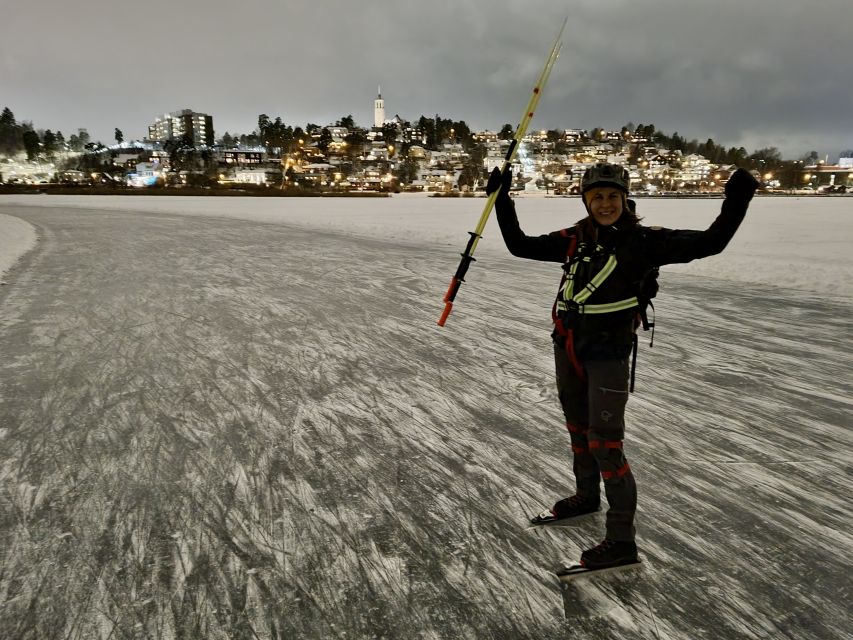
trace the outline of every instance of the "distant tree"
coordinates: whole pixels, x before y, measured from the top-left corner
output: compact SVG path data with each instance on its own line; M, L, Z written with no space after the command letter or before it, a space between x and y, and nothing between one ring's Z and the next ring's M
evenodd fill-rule
M58 130L55 135L57 149L62 152L67 151L67 146L66 141L64 136L60 130Z
M482 143L477 142L473 144L467 149L469 156L468 162L477 167L483 172L484 162L487 152L486 146Z
M639 163L642 158L641 149L639 144L632 144L628 146L628 165L635 165Z
M808 165L812 165L817 163L819 159L819 155L817 151L813 150L805 154L800 159L804 164Z
M215 181L218 171L218 164L217 159L213 151L209 148L205 147L200 152L200 156L203 172L209 181Z
M466 186L472 188L476 187L477 183L485 177L483 163L486 151L485 146L479 144L472 148L464 162L457 184L459 188Z
M13 113L10 108L5 107L0 115L0 126L6 127L13 126L17 126L16 123L15 117Z
M353 116L351 114L341 118L341 119L336 122L337 126L346 127L344 128L350 129L354 128L355 124Z
M464 120L460 120L453 123L452 127L454 132L454 139L459 143L468 151L474 143L473 134L470 128Z
M546 139L554 145L554 152L557 154L566 154L569 150L564 138L564 131L556 129L551 129L546 132Z
M249 134L244 134L240 135L239 139L240 145L247 147L255 147L259 146L260 142L259 136L254 133Z
M318 148L323 154L327 153L329 145L330 145L333 139L332 135L330 131L327 127L323 127L320 132L320 136L317 144Z
M280 117L276 117L275 121L271 121L267 114L262 114L259 118L259 133L261 144L266 147L267 151L270 155L274 154L276 150L280 150L288 146L284 135L286 128Z
M785 160L777 167L773 171L775 178L779 180L781 188L796 188L801 186L803 171L802 173L803 166L799 161Z
M0 116L0 154L7 155L13 155L22 149L23 146L21 129L16 122L13 112L6 106Z
M594 141L599 142L602 140L605 133L604 129L600 127L597 127L589 131L589 138Z
M163 144L163 150L167 155L170 168L176 171L176 168L179 163L179 150L180 146L178 141L172 138L167 140Z
M285 125L280 117L276 117L275 121L268 126L268 152L272 154L276 149L281 153L289 153L291 149L293 140L293 128Z
M434 119L422 115L419 119L417 127L423 134L424 138L424 143L428 149L435 149L437 144L436 124Z
M313 136L313 135L321 130L321 126L313 123L308 123L306 126L305 131L309 136Z
M225 147L232 147L235 143L235 139L230 133L226 131L220 140L220 144Z
M84 150L90 142L90 137L86 129L78 129L78 134L72 134L69 139L69 145L71 150L79 152Z
M51 157L55 154L57 148L56 145L56 137L54 133L49 129L44 132L42 139L43 149L46 156Z
M686 151L687 146L687 142L685 138L681 137L678 132L674 132L670 139L670 148L682 151Z
M732 164L740 166L746 164L748 154L745 148L741 147L738 148L732 147L729 148L724 157L724 162L727 164Z
M123 133L119 128L115 128L114 133L114 137L116 141L119 146L124 141L124 137Z
M749 155L748 159L756 163L762 164L764 168L771 168L781 164L782 158L780 151L775 147L768 147L757 150Z
M465 187L473 188L479 179L482 172L479 168L473 168L466 164L460 173L457 182L457 186L460 190Z
M38 134L34 131L30 129L24 131L22 137L23 144L27 157L27 159L31 161L37 159L40 149L41 143Z
M409 184L417 179L419 168L418 162L411 158L407 157L397 165L397 175L400 183L405 184Z
M513 138L514 134L514 127L509 123L503 125L498 134L498 138L502 140L507 140Z
M713 163L719 164L720 149L710 137L705 143L698 145L697 153L701 155Z
M267 129L271 123L269 116L266 114L260 114L258 117L258 132L260 136L262 141L264 140L264 134Z
M844 158L848 158L853 157L853 149L847 149L849 150L844 150L840 152L839 156Z
M344 140L347 144L346 153L350 158L356 158L362 154L367 138L363 130L357 128L350 131Z
M452 119L441 118L437 113L434 119L435 135L434 144L436 148L446 141L450 141L455 135Z
M269 152L271 145L269 138L270 136L270 128L271 122L269 116L266 114L260 114L258 117L258 121L257 134L261 145L266 147Z
M383 139L387 144L392 145L396 143L398 131L396 124L390 123L385 123L382 128Z

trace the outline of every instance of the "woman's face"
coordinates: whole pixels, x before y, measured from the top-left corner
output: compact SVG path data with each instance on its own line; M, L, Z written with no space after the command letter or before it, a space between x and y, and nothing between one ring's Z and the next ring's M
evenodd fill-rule
M606 226L614 224L619 218L623 211L623 197L622 193L619 189L608 187L596 187L587 192L585 196L589 211L593 218L599 225Z

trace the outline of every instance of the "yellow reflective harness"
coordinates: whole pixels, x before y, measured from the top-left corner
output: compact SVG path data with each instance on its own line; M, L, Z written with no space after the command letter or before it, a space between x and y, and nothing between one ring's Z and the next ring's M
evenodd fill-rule
M578 292L574 294L574 279L580 262L591 262L592 256L584 254L584 243L581 243L578 248L579 257L570 264L563 286L558 296L557 307L557 312L564 312L573 311L581 315L590 314L603 314L621 311L639 307L639 303L636 296L613 302L597 304L590 304L586 302L614 271L617 266L617 259L615 254L610 254L602 269ZM595 252L603 251L602 245L596 245Z
M573 322L564 323L565 314L587 315L613 313L636 308L638 317L645 331L652 328L652 346L653 342L655 323L648 320L645 310L646 305L654 309L650 299L657 293L657 268L650 270L655 286L649 293L641 283L642 305L637 295L622 300L606 303L588 304L587 301L615 270L619 264L614 252L610 254L601 270L578 292L574 294L574 282L580 262L591 263L594 256L604 253L604 247L596 243L594 250L588 253L586 243L577 243L577 234L567 229L560 232L570 239L567 259L557 298L551 311L556 334L565 338L565 350L577 377L583 381L586 377L585 369L575 352ZM629 391L633 393L634 387L638 340L635 332L633 336Z

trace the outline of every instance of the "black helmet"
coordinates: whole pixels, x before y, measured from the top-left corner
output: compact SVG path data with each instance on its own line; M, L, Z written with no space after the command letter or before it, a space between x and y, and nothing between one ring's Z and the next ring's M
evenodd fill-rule
M581 182L581 193L584 194L592 188L608 186L616 188L628 194L630 186L630 175L627 169L620 165L604 163L599 162L587 169L583 175Z

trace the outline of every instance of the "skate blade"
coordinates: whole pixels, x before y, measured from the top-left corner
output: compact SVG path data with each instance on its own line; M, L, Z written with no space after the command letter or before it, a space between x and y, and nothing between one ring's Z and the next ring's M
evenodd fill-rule
M545 522L529 523L526 529L527 531L538 530L554 527L568 527L572 525L572 523L577 522L579 518L583 518L583 516L578 516L578 517L558 519Z
M583 521L589 517L600 512L596 511L581 515L549 520L545 520L533 523L531 520L526 528L527 531L552 527L569 527L579 522Z
M598 569L592 569L579 565L572 565L561 567L555 571L557 578L562 582L570 582L578 578L619 572L631 569L639 568L643 561L638 559L636 562L629 562L616 566Z

